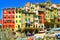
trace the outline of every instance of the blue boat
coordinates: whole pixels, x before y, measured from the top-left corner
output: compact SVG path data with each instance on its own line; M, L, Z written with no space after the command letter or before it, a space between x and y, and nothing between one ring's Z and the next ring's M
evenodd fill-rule
M60 39L60 34L56 34L56 38Z
M51 31L60 31L60 28L52 28Z

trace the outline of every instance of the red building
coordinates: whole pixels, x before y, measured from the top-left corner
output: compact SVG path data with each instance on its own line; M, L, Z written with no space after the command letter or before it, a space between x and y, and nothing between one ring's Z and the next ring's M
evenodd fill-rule
M15 16L14 18L15 12L15 8L6 8L2 10L2 22L3 26L2 24L3 27L1 28L7 28L8 27L13 29L14 28L14 24L15 24L14 20Z
M2 19L0 19L0 24L2 24Z
M43 29L44 25L44 11L38 11L38 18L40 27L42 27Z

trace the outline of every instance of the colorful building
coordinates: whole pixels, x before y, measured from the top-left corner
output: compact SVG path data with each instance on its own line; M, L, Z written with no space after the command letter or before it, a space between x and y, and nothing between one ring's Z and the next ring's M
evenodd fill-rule
M39 27L38 18L38 14L37 16L35 12L34 17L34 28L38 28Z
M15 24L14 19L15 21L15 11L16 13L15 8L5 8L3 9L2 10L2 25L3 23L2 28L8 28L6 27L13 29L14 29Z
M56 4L57 6L57 13L58 11L57 18L58 22L57 27L60 27L60 4Z
M57 26L58 21L57 20L57 8L51 8L54 10L52 11L54 18L54 28L58 27Z
M50 22L50 9L48 8L46 8L45 15L45 20L48 22Z
M54 18L52 10L53 11L51 8L49 14L50 12L50 19L53 20Z
M33 27L33 25L32 25L34 20L33 16L34 18L34 13L29 12L31 13L24 11L26 10L22 10L22 27Z
M0 24L2 24L2 19L0 19Z
M0 28L2 28L2 19L0 19Z
M20 27L21 29L21 19L22 15L21 17L22 12L22 8L16 8L15 19L15 30L19 29Z
M39 26L39 27L44 29L44 11L38 11L39 13L38 14Z

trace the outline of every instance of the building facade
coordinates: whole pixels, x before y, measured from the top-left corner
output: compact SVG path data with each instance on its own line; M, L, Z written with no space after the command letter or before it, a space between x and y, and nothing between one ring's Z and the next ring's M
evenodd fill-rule
M46 8L45 15L45 20L48 22L50 22L50 9L48 8Z
M39 27L44 29L44 11L38 11L39 13L38 14L39 26Z
M56 4L57 6L57 12L58 12L57 16L58 22L57 26L59 29L60 25L60 4Z
M15 8L4 8L2 11L2 25L3 23L2 28L9 28L14 29L15 21L14 23L15 19Z
M2 28L2 19L0 19L0 28Z
M0 24L2 24L2 19L0 19Z
M20 28L21 28L21 19L22 15L21 17L22 12L22 8L16 8L15 19L15 28L16 30Z
M34 18L34 13L30 13L25 11L26 10L22 10L22 27L27 27L25 28L29 27L33 27L33 25L32 25L34 20L33 16Z

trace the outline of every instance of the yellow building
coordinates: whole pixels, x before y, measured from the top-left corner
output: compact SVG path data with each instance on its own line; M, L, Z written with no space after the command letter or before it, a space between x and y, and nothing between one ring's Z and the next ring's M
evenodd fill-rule
M15 19L15 30L19 29L20 27L21 29L21 19L22 15L21 17L22 11L22 9L20 8L16 8Z
M22 28L31 27L33 27L33 22L34 18L32 17L34 17L34 13L30 13L25 11L26 10L22 10L22 18L21 22L22 24Z
M54 20L55 21L54 24L54 28L58 27L57 26L58 21L57 18L57 8L53 8L53 12Z
M47 22L50 22L50 12L49 14L50 10L51 9L46 8L45 14L45 18Z

